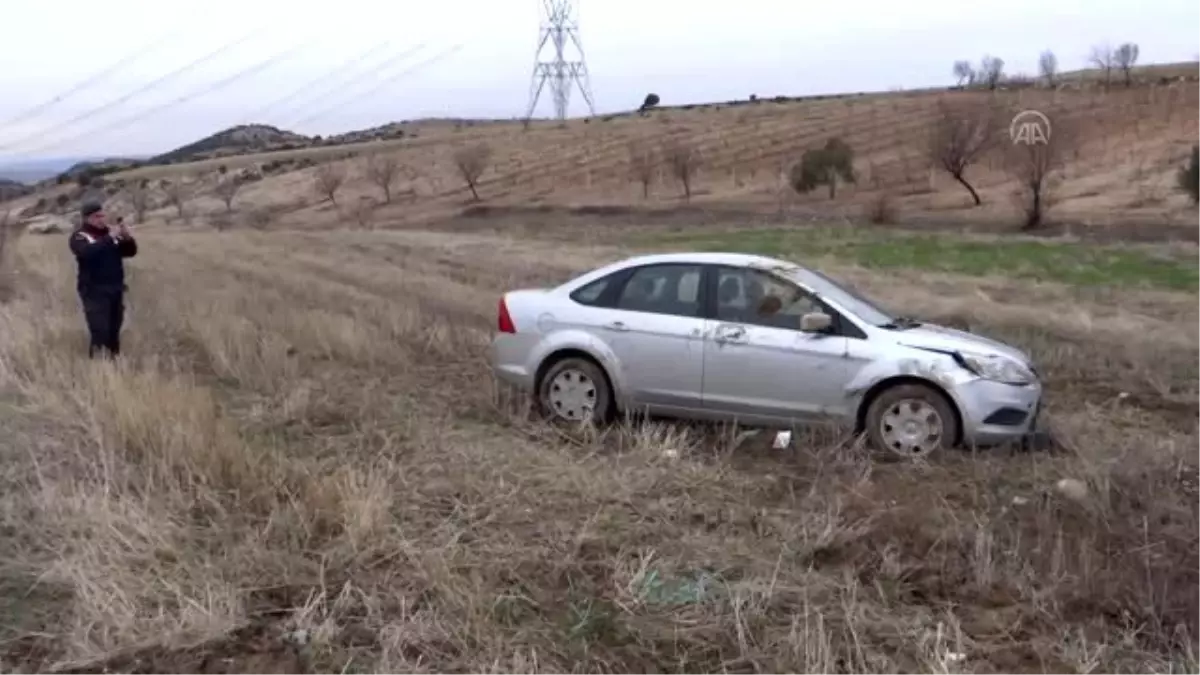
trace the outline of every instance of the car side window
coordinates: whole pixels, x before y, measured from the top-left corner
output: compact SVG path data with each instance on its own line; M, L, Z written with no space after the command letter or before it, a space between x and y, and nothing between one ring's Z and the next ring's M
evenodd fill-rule
M825 311L816 298L799 286L760 270L720 267L718 271L717 290L717 319L724 322L739 323L792 330L799 330L801 316L810 312Z
M611 283L614 274L589 283L570 294L571 299L583 305L594 306L598 304Z
M623 310L690 317L700 316L700 295L701 267L696 265L668 264L647 266L636 269L627 280L616 303L616 308Z

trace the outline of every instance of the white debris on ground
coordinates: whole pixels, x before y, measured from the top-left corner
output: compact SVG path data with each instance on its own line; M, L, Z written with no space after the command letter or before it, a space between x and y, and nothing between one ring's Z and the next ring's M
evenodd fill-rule
M792 434L790 430L786 430L777 432L774 438L772 448L778 450L788 448L791 442Z
M63 217L52 214L44 214L31 218L25 222L25 231L30 234L55 234L67 232L72 229L70 222Z
M1086 484L1082 481L1070 478L1063 478L1056 483L1055 488L1060 495L1077 502L1082 501L1088 497L1088 489Z

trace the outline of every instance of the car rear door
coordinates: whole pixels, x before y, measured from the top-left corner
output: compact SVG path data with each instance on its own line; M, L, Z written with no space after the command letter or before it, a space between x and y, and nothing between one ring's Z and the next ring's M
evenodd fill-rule
M712 325L705 340L703 405L709 412L736 416L749 422L815 419L827 415L844 415L849 408L844 391L856 367L847 356L847 337L835 334L816 334L800 332L800 316L811 311L830 311L803 289L766 272L750 268L713 266L705 284L710 288Z
M709 323L703 316L704 297L703 268L697 264L668 263L640 266L626 273L605 307L593 307L588 310L593 333L605 342L616 357L618 372L611 374L620 381L624 406L665 413L684 413L701 409L704 356L704 335Z

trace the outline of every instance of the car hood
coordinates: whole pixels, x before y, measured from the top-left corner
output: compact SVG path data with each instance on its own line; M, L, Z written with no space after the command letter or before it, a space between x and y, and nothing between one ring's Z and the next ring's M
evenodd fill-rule
M1026 364L1031 361L1028 354L1007 344L968 332L934 324L924 323L918 327L896 331L895 336L899 343L911 347L949 351L959 351L1005 355Z

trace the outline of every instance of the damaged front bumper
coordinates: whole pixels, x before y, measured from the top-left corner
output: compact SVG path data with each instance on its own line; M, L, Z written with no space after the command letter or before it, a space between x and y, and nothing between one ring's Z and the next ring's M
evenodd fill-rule
M965 445L994 445L1013 442L1024 442L1027 437L1036 432L1041 412L1043 391L1040 383L1036 382L1025 385L1013 385L980 378L972 378L958 383L951 391L962 417L962 438Z

